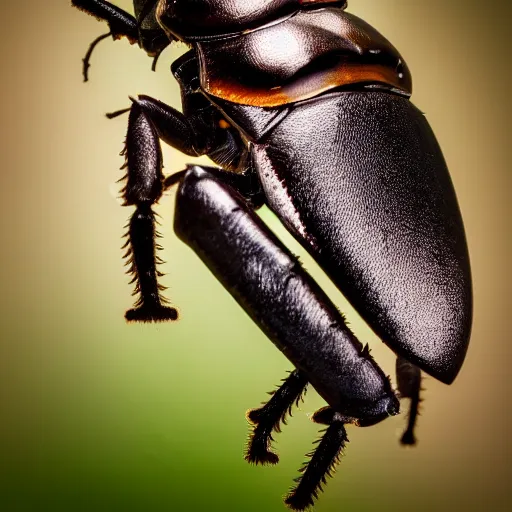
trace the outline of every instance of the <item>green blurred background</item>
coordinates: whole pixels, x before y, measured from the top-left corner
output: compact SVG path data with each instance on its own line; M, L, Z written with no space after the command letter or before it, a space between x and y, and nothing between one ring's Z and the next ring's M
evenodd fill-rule
M177 45L163 54L156 74L150 72L150 60L136 47L123 42L104 41L93 54L89 84L81 83L81 60L91 40L107 30L102 24L70 7L70 1L2 2L2 222L3 227L0 365L0 510L5 511L240 511L283 511L282 499L319 430L307 417L323 403L312 390L278 439L279 466L266 468L248 466L242 456L248 431L244 411L259 404L292 366L255 327L188 248L172 234L173 193L161 201L166 286L183 319L168 325L126 325L122 312L131 305L129 279L123 273L120 245L123 227L130 212L116 200L126 117L107 122L102 113L128 106L127 96L143 92L179 107L178 89L167 67L185 48ZM416 449L404 449L397 444L405 419L398 416L369 429L349 428L350 444L334 479L330 481L315 510L321 511L511 510L511 493L510 304L510 62L508 36L512 10L509 1L443 0L351 0L349 9L375 26L399 48L412 70L415 87L413 100L427 115L445 152L465 220L474 274L475 316L472 340L465 367L450 388L428 377ZM371 344L374 355L388 373L394 372L394 357L362 323L313 263L266 211L263 218L285 239L348 317L360 339ZM181 169L189 159L164 148L165 164L168 173ZM130 0L115 2L130 11Z

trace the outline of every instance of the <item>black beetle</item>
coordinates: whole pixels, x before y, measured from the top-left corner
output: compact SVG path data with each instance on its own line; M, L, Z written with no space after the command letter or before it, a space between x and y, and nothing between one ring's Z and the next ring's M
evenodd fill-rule
M183 113L145 95L132 100L132 107L109 114L109 118L130 111L125 150L127 174L123 200L136 208L129 224L126 247L139 300L125 315L128 321L176 320L177 310L165 304L158 281L153 205L166 189L178 183L174 232L193 249L266 334L296 367L264 406L247 413L253 427L245 458L252 463L276 463L279 457L269 449L273 435L310 382L329 405L313 415L313 420L328 426L296 486L285 500L296 511L310 507L347 442L345 423L367 427L399 412L399 402L388 378L345 324L344 318L300 264L253 211L265 203L315 259L379 337L397 353L398 396L412 399L408 425L401 443L415 444L413 431L419 402L422 370L449 385L462 367L469 340L472 310L470 265L463 226L453 187L439 146L423 114L409 100L412 91L411 74L397 50L371 26L345 10L346 1L320 0L134 0L135 18L104 0L73 0L73 5L107 22L111 31L93 42L83 62L86 81L91 52L101 39L126 37L156 58L175 39L189 44L191 50L172 64L172 72L181 86ZM190 156L208 155L220 168L192 166L168 177L163 176L160 139Z

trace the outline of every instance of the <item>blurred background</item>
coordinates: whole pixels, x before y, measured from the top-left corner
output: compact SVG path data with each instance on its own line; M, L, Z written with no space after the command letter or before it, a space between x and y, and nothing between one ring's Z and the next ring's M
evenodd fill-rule
M107 27L70 6L70 2L3 2L0 52L2 56L2 272L0 364L0 509L4 511L197 511L283 511L282 500L319 431L308 416L323 404L313 390L278 438L279 466L251 467L242 459L248 430L244 411L261 403L292 367L252 323L188 248L178 241L172 232L173 192L161 200L165 285L182 318L176 324L127 326L122 315L131 304L129 278L123 273L121 239L130 210L117 201L126 116L108 122L103 113L128 106L128 95L146 93L179 108L178 88L167 68L186 48L177 44L163 54L156 74L150 71L151 59L126 41L103 41L92 56L89 84L82 84L81 60L90 42ZM425 112L441 144L453 178L465 222L474 276L475 314L472 340L465 365L455 383L449 387L427 377L416 449L405 449L397 443L405 422L403 414L368 429L349 428L350 443L337 472L319 501L316 511L498 511L511 510L511 398L510 255L511 182L509 25L512 11L509 0L433 0L426 2L403 0L351 0L349 10L368 21L391 40L408 62L414 81L413 102ZM267 210L261 213L345 312L359 339L370 343L374 356L388 374L394 371L394 356L362 323L352 309ZM164 148L166 173L180 170L190 159ZM117 0L116 4L131 11L131 1Z

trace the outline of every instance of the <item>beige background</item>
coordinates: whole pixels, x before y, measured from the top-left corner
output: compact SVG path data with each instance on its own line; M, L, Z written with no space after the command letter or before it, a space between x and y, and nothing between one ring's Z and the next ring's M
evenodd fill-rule
M280 497L287 489L319 429L308 421L308 414L323 404L313 391L278 440L282 463L276 468L251 468L241 458L247 430L243 411L258 404L291 366L256 329L189 250L176 240L172 232L172 193L161 202L168 286L184 318L176 325L126 326L121 315L130 304L130 289L122 270L120 238L129 212L115 201L126 118L108 121L101 114L126 106L128 94L146 93L179 107L178 90L167 68L184 47L166 50L155 75L145 54L126 42L103 42L93 55L89 84L81 83L81 60L91 39L106 31L103 25L70 7L69 2L27 0L2 4L2 136L2 274L0 362L1 451L3 510L250 510L283 510ZM511 193L510 88L510 2L463 0L352 0L350 10L370 22L399 48L414 75L414 103L425 112L442 146L451 171L466 226L474 277L475 315L472 340L465 367L450 388L428 378L418 432L420 443L414 450L402 449L396 442L405 418L394 418L370 429L350 429L348 453L318 506L318 510L510 510L511 411L510 242ZM305 255L306 266L320 279L363 341L370 341L376 359L392 374L394 357L369 331ZM190 159L165 149L166 172L178 171ZM266 211L264 216L301 256L303 254ZM128 0L116 3L129 9Z

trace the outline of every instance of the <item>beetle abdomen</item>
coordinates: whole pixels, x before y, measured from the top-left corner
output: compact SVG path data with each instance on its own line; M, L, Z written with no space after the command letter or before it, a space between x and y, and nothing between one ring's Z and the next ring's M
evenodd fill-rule
M405 98L384 92L350 92L331 94L297 105L254 152L259 172L270 206L314 256L367 322L392 349L430 374L447 383L453 380L461 367L467 348L471 324L472 303L469 261L462 222L453 187L440 148L423 114Z

